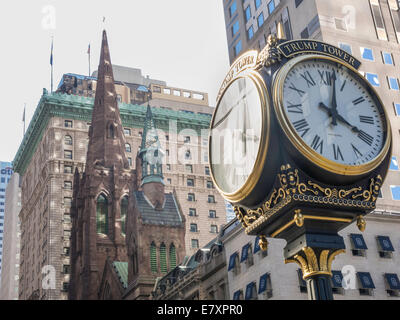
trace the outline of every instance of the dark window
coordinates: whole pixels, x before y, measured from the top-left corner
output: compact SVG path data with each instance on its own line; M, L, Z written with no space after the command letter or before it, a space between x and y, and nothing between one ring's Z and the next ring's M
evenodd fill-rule
M385 27L381 11L380 6L375 4L371 4L373 17L375 22L376 28L384 29Z
M196 239L192 239L191 242L192 248L199 248L199 241Z
M190 231L193 232L198 232L197 224L192 223L191 225L190 223Z
M191 193L189 193L188 196L187 200L188 198L188 201L195 201L195 194Z
M130 154L131 150L131 145L128 143L126 143L125 146L126 152L129 152Z
M194 179L187 179L187 186L192 187L194 186Z
M64 125L66 128L72 128L73 126L73 122L69 120L65 120Z
M207 188L211 189L214 188L213 182L211 181L207 181Z
M212 195L208 195L208 203L215 203L215 197Z
M216 218L217 216L216 215L216 211L214 210L209 210L209 218Z
M128 198L126 195L121 201L121 232L125 237L126 231L126 219L128 211L128 205L129 203Z
M209 167L205 167L205 175L210 175L210 168Z
M70 181L64 181L64 189L71 190L72 190L72 182Z
M64 166L64 173L72 173L73 169L72 166Z
M63 273L66 274L70 274L70 265L63 265Z
M189 208L189 216L196 216L197 215L196 210L195 208Z
M130 136L131 134L131 130L127 128L124 128L124 132L125 136Z

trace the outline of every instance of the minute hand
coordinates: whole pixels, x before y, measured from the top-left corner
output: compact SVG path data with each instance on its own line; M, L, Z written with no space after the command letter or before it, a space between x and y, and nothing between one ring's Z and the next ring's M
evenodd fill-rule
M339 114L336 114L337 119L342 122L351 127L351 130L356 133L358 133L361 131L355 126L354 126L351 124Z

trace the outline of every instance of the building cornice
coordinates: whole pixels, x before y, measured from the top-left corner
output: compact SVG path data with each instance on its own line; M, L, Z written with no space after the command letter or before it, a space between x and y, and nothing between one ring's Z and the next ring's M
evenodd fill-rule
M13 161L13 170L23 175L38 145L41 140L48 125L49 120L53 117L57 117L90 122L94 102L93 98L57 93L50 94L44 89L43 94L40 100L21 144ZM211 117L203 114L192 114L184 112L158 108L153 108L153 115L157 128L168 132L170 121L176 121L176 128L178 132L184 129L193 129L200 135L201 130L208 129ZM144 106L120 103L119 106L123 126L133 128L143 128L144 122L146 115L146 107Z

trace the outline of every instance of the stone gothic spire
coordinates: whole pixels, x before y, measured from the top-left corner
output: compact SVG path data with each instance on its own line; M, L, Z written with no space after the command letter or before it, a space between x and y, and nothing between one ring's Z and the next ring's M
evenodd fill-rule
M155 126L152 113L150 105L148 106L146 116L141 145L139 152L139 158L141 159L142 169L142 180L141 184L142 186L147 183L160 183L164 185L162 169L162 158L164 155L158 136L156 127Z
M115 87L109 48L105 29L102 36L102 42L100 60L98 70L98 76L95 99L93 110L91 127L89 131L89 142L87 160L87 165L101 165L107 167L111 167L118 163L124 168L129 168L128 161L125 152L125 140L120 115Z

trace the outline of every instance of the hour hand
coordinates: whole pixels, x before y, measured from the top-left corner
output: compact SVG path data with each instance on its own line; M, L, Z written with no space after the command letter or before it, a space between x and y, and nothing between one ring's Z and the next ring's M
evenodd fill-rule
M335 126L337 125L337 121L336 121L338 116L337 111L335 109L327 107L324 103L321 102L319 105L319 107L327 111L329 116L332 117L332 122L331 124Z
M358 133L361 131L355 126L354 126L348 122L348 121L341 116L342 115L337 114L337 116L338 120L342 122L351 127L351 130L356 133Z

